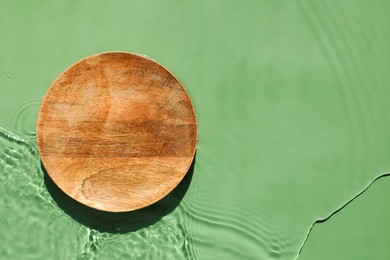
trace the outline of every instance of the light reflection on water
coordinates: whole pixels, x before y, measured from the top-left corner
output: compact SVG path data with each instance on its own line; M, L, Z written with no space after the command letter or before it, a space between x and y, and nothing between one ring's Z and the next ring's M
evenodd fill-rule
M0 124L2 128L0 136L0 255L10 258L69 259L171 259L295 259L313 222L328 216L365 188L376 177L389 171L389 107L389 47L390 31L387 26L390 6L384 1L354 1L353 6L346 1L301 1L249 1L244 4L238 1L191 1L184 3L173 1L115 1L111 3L70 1L59 3L50 0L39 6L32 2L8 1L0 11L0 35L7 35L1 40L0 59ZM178 205L147 226L118 233L87 223L85 219L72 215L68 204L62 206L48 189L40 163L34 138L36 111L45 92L57 75L74 62L91 54L119 50L146 54L165 66L177 76L187 89L194 103L199 123L199 141L192 179L187 191ZM388 239L379 229L376 237Z

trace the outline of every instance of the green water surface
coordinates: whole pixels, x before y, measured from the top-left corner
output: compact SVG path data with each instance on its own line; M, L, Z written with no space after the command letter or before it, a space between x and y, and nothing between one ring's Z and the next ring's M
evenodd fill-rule
M390 171L390 72L390 2L383 0L332 0L164 1L93 1L89 0L47 1L0 0L0 259L296 259L303 244L302 259L356 259L357 252L368 252L365 259L389 259L389 228L385 218L374 213L358 223L356 215L373 213L379 206L384 216L390 216L390 207L384 207L390 187L386 177L379 180L364 193L324 223L315 225L306 242L309 230L316 220L326 218L364 189L378 176ZM164 65L178 77L190 94L196 110L199 124L199 140L192 178L184 197L175 197L142 214L107 215L80 207L59 193L47 178L41 166L35 140L35 122L41 100L53 80L72 63L89 55L106 51L128 51L146 55ZM356 238L356 233L363 237L375 237L375 243Z

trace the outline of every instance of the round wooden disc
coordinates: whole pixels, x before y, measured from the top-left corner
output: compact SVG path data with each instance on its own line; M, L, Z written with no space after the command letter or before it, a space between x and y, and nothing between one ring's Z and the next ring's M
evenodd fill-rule
M55 80L44 97L38 116L36 133L38 146L42 162L48 174L59 187L72 198L88 206L101 210L115 212L129 211L145 207L161 199L177 186L187 172L194 157L197 139L197 123L194 110L190 98L179 81L163 67L150 59L138 55L121 52L110 52L90 56L72 65Z

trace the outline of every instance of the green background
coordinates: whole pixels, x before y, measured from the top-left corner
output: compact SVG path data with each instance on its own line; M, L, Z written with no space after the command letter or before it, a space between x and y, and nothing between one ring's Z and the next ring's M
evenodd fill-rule
M184 1L22 1L0 0L0 259L296 259L305 241L301 259L389 259L390 207L386 201L390 193L390 182L386 177L379 179L364 193L326 221L312 226L315 221L326 218L367 187L376 177L390 170L390 122L388 98L390 94L390 3L384 0L328 0ZM82 209L51 190L40 163L35 140L35 122L41 100L53 80L72 63L89 55L107 51L128 51L146 55L162 64L180 79L192 98L199 122L199 139L192 179L187 192L176 208L165 211L160 220L143 226L143 215L108 216ZM106 228L106 221L115 226L119 219L126 231Z

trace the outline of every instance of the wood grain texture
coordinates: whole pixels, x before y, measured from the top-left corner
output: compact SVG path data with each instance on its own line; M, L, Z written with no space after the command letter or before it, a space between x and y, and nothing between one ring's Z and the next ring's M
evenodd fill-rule
M101 210L116 212L130 211L150 205L168 194L182 179L190 167L195 151L197 139L197 123L194 110L190 98L178 80L162 66L147 58L133 54L121 52L110 52L90 56L74 64L61 74L53 83L46 94L40 108L36 128L38 146L42 162L51 178L66 194L85 205Z

